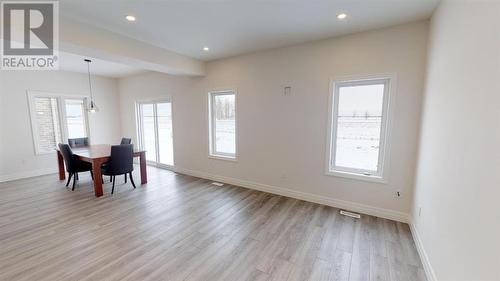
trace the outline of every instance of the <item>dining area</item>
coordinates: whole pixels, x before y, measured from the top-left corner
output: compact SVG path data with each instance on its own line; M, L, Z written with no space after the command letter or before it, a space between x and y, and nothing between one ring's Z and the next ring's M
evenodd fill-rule
M91 177L93 181L94 193L96 197L104 196L103 185L108 179L112 184L111 194L114 194L115 185L117 176L123 176L124 183L129 183L134 189L137 187L133 178L134 164L134 159L139 157L140 181L141 185L147 183L146 154L146 150L139 150L135 149L130 138L122 138L120 144L91 144L88 137L83 138L74 138L68 139L68 144L59 143L56 148L59 180L66 180L66 173L68 173L66 187L68 187L72 180L72 191L74 190L79 179L79 173L90 173Z

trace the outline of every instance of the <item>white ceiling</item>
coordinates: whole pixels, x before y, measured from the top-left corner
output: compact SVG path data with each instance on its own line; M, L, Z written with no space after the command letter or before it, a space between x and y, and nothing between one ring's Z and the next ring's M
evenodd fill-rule
M393 25L429 18L436 6L439 0L263 0L259 1L243 0L169 0L159 1L119 0L60 0L60 15L133 38L141 41L185 55L204 60L211 60L259 50L289 45ZM348 13L348 19L341 21L337 20L335 15L340 12ZM124 17L128 14L136 16L138 20L133 23L127 22ZM211 47L209 52L201 51L204 46Z
M126 65L99 59L59 51L59 69L61 70L77 72L82 73L87 73L87 63L83 60L87 58L92 60L91 67L91 75L97 75L116 78L123 77L140 73L146 71L144 70Z

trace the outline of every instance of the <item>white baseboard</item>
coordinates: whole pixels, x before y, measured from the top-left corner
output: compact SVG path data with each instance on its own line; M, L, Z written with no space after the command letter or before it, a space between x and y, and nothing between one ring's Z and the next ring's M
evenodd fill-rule
M320 204L348 210L383 218L408 223L409 221L409 215L405 213L397 211L371 206L349 201L342 200L323 196L309 193L306 193L286 188L268 185L239 179L216 175L204 172L191 170L175 166L174 171L178 173L211 180L225 183L261 191L284 196Z
M47 169L42 169L27 171L11 174L0 175L0 182L6 182L21 179L34 177L44 175L52 174L57 173L57 168L45 168Z
M410 224L409 222L411 232L416 245L417 250L424 268L425 273L428 281L437 281L437 279L434 271L427 254L423 245L422 242L419 232L414 223L414 221L412 217L410 217Z

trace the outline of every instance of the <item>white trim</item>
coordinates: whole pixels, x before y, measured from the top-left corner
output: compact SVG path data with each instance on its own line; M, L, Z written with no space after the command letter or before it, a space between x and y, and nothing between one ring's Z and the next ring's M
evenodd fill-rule
M30 94L38 96L56 97L69 98L67 99L76 98L85 98L89 99L91 97L89 96L90 95L77 93L73 94L62 93L56 92L52 92L36 90L26 90L27 93Z
M389 182L386 180L388 179L373 175L365 175L357 173L346 172L342 171L326 171L325 174L331 176L341 177L345 178L358 180L377 183L386 184Z
M49 95L45 93L42 95L37 94L27 91L27 97L28 105L30 120L31 131L33 143L33 147L35 155L46 155L55 152L55 148L53 151L39 151L38 129L36 117L36 112L35 101L36 97L51 98L57 99L57 95ZM57 108L59 131L61 140L62 142L62 130L61 126L62 120L60 105L60 101L57 101Z
M231 156L214 155L209 155L208 158L218 160L223 160L228 161L237 162L239 161L235 158L237 157Z
M244 180L217 175L204 172L187 169L176 166L174 169L175 172L192 176L229 184L270 193L284 196L338 208L361 213L378 217L384 218L401 222L408 223L409 219L409 214L393 210L386 209L354 202L350 201L342 200L324 196L292 190L288 188L273 186L265 184Z
M136 101L135 104L135 109L136 129L135 127L136 135L136 140L137 140L136 144L138 148L142 149L143 145L142 134L142 126L143 128L142 120L141 115L142 117L142 109L139 102Z
M435 272L431 264L428 256L426 252L423 244L418 230L415 224L414 225L414 220L411 216L410 218L410 222L409 223L411 232L419 255L428 281L436 281L438 280L436 276Z
M207 105L208 113L207 111L208 135L208 157L214 159L232 161L237 161L238 155L238 96L236 88L229 88L222 90L222 88L218 90L212 90L208 91L208 100ZM214 96L219 95L234 95L235 99L235 154L216 152L215 147L213 127L214 121L213 107L212 105Z
M169 94L168 96L162 96L158 97L141 99L135 100L135 103L141 103L139 104L150 103L159 103L172 102L172 98Z
M388 174L390 154L390 137L392 129L392 124L394 103L396 84L396 74L391 73L387 74L382 74L331 78L329 88L328 111L327 136L325 155L325 175L332 176L336 176L384 184L388 184ZM371 84L372 81L385 84L384 93L382 115L382 122L380 136L380 144L378 168L376 172L353 169L351 168L333 167L332 162L335 156L335 144L337 129L337 118L334 117L338 111L338 89L341 85L346 85Z
M52 174L56 174L57 172L57 168L47 168L43 169L40 169L29 171L20 172L12 174L8 174L0 175L0 182L7 182L22 179L35 177L45 175Z

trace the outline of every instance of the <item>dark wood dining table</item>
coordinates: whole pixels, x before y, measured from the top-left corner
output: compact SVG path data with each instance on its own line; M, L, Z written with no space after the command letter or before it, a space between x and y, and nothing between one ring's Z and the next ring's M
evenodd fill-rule
M111 149L111 145L105 144L99 144L97 145L92 145L74 148L72 148L73 154L77 156L81 160L92 164L92 169L94 177L94 186L95 196L99 197L103 195L103 188L101 180L102 175L101 170L102 165L110 160ZM141 184L147 184L146 158L145 151L141 150L136 150L133 154L134 157L139 157L140 163ZM59 180L65 180L66 176L63 156L57 148L57 155L59 171Z

